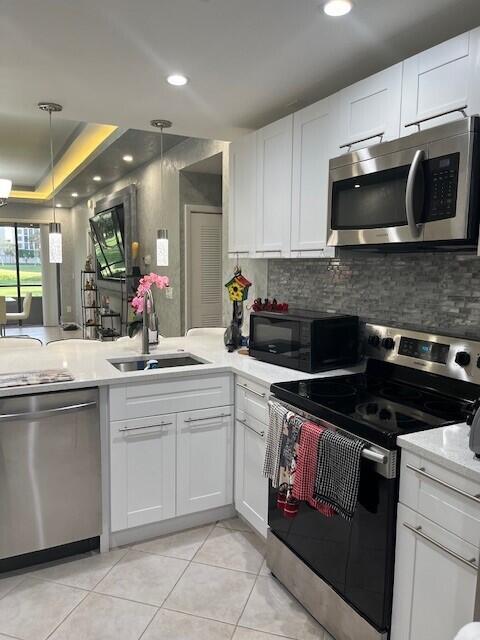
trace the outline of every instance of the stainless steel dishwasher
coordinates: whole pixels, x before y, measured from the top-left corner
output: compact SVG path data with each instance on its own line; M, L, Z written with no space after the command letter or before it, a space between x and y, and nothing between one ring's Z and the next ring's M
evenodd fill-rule
M68 545L97 538L101 532L101 488L100 431L97 388L81 390L27 395L0 399L0 569L4 570L4 559L28 554L54 548L62 549L61 555L68 555ZM53 557L50 552L44 559ZM32 563L40 560L32 558Z

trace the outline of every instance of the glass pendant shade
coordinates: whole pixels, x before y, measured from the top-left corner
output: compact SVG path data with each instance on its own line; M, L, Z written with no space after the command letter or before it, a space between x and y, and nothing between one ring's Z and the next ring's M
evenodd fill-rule
M0 179L0 206L6 205L7 203L8 198L10 194L12 186L12 181L8 179Z
M49 262L58 264L62 262L62 242L61 227L59 223L49 223Z
M169 262L168 249L168 232L165 228L157 231L157 242L156 246L157 252L157 266L168 266Z

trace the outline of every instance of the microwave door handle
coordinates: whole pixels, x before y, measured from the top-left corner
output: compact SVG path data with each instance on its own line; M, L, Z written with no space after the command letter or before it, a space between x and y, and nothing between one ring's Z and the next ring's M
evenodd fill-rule
M424 158L425 154L423 150L419 149L415 153L412 163L410 167L407 180L405 202L407 221L410 231L413 237L418 237L422 228L422 224L417 224L415 214L415 204L414 202L415 186L419 170L421 169L421 164Z

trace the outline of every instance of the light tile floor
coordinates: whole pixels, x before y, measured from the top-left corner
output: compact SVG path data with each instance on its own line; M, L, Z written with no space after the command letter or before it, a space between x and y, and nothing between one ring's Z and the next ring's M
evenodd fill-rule
M280 640L285 637L294 640L333 640L286 590L270 575L264 560L265 544L241 519L235 518L212 525L192 529L103 554L89 554L31 569L22 573L0 577L0 640L134 640Z

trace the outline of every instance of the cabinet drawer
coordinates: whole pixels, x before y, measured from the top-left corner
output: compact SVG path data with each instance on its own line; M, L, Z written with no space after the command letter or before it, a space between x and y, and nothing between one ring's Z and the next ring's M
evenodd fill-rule
M480 546L480 501L478 487L474 482L436 464L411 453L403 451L402 456L400 486L400 502L416 511L423 516L445 528L476 547Z
M236 387L236 417L242 419L248 416L252 417L266 425L268 424L268 402L269 392L268 388L237 376Z
M233 404L233 390L232 375L218 374L173 379L162 381L133 384L112 387L110 391L110 419L114 420L138 418L220 406Z
M477 577L478 549L403 505L399 505L398 514L394 590L391 640L451 640L462 626L473 620Z

